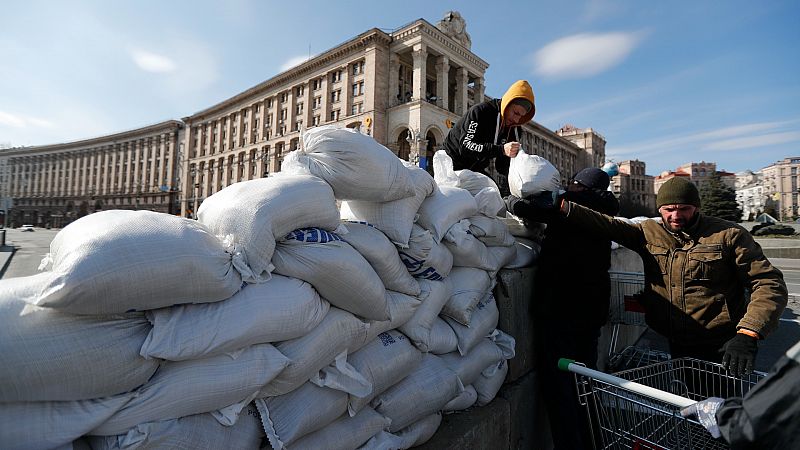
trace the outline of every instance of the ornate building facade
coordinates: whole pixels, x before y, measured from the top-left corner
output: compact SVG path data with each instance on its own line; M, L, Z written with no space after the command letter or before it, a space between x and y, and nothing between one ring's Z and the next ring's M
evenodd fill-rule
M471 51L465 22L457 12L449 12L435 26L422 18L388 33L374 28L228 99L182 119L122 133L73 143L0 150L0 171L5 163L10 174L7 191L12 199L14 223L60 226L85 213L108 208L142 208L193 217L204 199L232 183L265 176L280 170L285 155L299 147L303 129L328 123L360 128L400 157L430 169L433 156L452 125L474 104L484 101L485 72L489 64ZM582 134L559 135L532 121L522 127L521 143L527 151L544 157L557 166L564 182L582 167L603 165L605 140L591 130L589 142ZM44 219L60 215L60 220Z
M656 199L654 189L654 177L646 174L646 166L645 162L637 160L627 160L618 163L618 167L619 173L611 179L612 190L616 196L622 200L624 198L634 204L638 205L652 213L655 213Z

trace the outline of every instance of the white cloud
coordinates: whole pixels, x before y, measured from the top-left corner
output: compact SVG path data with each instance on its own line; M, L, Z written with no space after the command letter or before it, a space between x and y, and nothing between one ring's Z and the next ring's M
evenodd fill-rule
M583 78L590 77L608 70L624 61L642 39L643 34L638 32L625 33L620 31L615 33L593 34L587 33L574 35L559 39L546 45L535 53L532 58L535 72L541 76L553 78Z
M800 132L784 132L755 136L751 136L714 142L705 146L704 149L709 150L734 150L760 148L768 146L800 141Z
M143 50L133 49L130 52L132 58L138 67L147 72L162 73L169 73L176 70L177 66L173 60L165 56Z
M291 58L285 62L280 66L280 71L282 72L290 69L305 62L310 59L309 56L296 56Z
M30 126L40 128L49 128L53 126L53 124L47 120L35 117L9 113L4 111L0 111L0 125L3 125L15 128L24 128Z

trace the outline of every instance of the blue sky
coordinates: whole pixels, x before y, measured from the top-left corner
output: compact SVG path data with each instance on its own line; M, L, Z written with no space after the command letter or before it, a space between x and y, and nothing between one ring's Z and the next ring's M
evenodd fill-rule
M800 156L800 7L800 1L596 1L440 2L405 0L401 2L323 1L84 1L0 0L3 13L0 42L0 145L39 145L77 140L136 128L169 119L185 117L262 82L294 64L375 27L389 31L422 17L434 24L451 8L465 17L475 53L491 64L486 74L487 94L499 97L513 80L526 79L534 86L537 106L536 121L553 130L567 124L594 129L606 138L608 158L618 161L637 158L647 163L647 173L654 175L689 161L716 161L718 168L734 172L761 168L785 157Z

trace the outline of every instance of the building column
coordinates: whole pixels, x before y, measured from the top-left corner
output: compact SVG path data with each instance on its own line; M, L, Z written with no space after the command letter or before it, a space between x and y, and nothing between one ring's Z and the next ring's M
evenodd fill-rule
M390 108L399 104L403 94L399 88L399 75L400 59L398 54L392 51L389 56L388 91L388 104Z
M467 88L468 78L468 73L467 69L463 67L456 68L456 87L455 94L456 96L454 104L455 108L455 113L460 116L465 114L467 110L468 100L468 92Z
M485 80L483 76L476 78L475 87L475 104L483 103L485 94Z
M353 77L351 71L351 64L347 64L342 67L343 72L342 81L342 107L341 117L344 118L352 115L352 106L353 102L352 83Z
M427 47L423 44L415 44L413 47L413 76L412 99L416 101L425 99L425 93L427 58Z
M436 101L436 105L444 109L448 109L449 101L448 95L449 77L449 58L446 56L441 56L437 58L436 69L436 78L437 82L436 93L437 100Z

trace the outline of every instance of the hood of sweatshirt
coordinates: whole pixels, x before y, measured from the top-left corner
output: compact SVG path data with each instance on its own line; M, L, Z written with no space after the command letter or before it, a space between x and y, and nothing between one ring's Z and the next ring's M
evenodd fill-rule
M503 115L506 109L513 100L518 98L527 100L531 103L532 107L524 117L522 123L526 123L534 117L535 111L535 98L532 88L528 82L524 80L519 80L514 83L511 86L502 97L500 110L501 114L501 122L502 124Z

